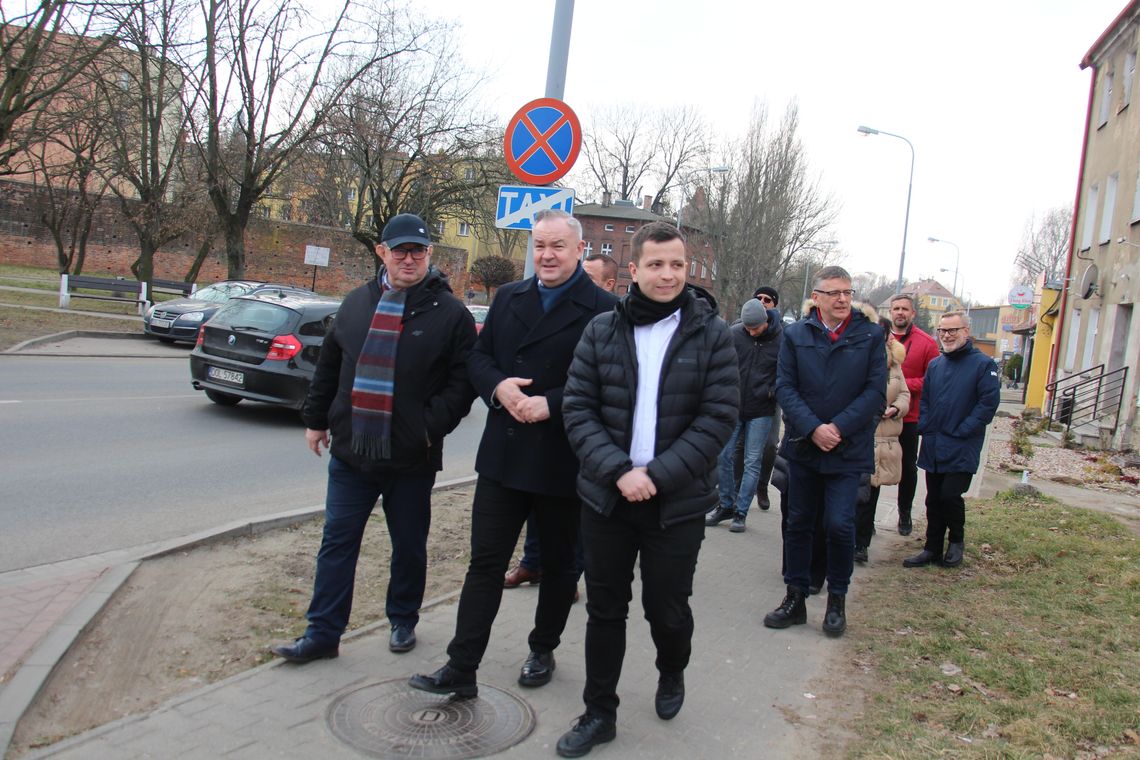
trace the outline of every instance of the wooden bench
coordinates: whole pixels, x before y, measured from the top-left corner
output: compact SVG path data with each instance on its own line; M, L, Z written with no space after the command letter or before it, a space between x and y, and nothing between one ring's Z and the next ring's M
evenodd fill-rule
M151 294L164 293L181 295L187 297L191 296L196 292L197 288L196 283L184 282L154 278L151 282L151 286L150 290Z
M137 310L140 316L149 305L146 283L137 281L118 278L104 278L70 274L61 274L59 303L61 308L69 308L71 298L86 298L111 301L130 301L137 304ZM78 290L97 291L103 294L82 293Z

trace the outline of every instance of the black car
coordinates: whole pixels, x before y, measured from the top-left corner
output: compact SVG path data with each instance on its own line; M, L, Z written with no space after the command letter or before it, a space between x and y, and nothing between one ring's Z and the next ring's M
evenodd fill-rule
M227 302L234 297L269 291L299 293L311 293L308 289L282 284L243 280L225 280L198 289L191 297L174 299L154 304L143 315L144 332L164 342L195 342L200 327L209 319Z
M232 406L244 399L258 401L300 409L307 393L324 338L340 305L340 300L311 293L272 291L231 299L200 329L196 344L189 358L193 388L204 391L210 400L223 406Z

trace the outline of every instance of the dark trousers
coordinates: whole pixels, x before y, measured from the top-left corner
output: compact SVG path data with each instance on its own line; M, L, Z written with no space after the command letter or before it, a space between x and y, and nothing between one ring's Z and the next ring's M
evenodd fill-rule
M662 528L658 508L653 501L631 504L620 498L612 513L607 517L585 506L582 510L582 529L585 558L588 618L585 637L586 681L583 697L588 713L614 720L619 702L617 691L626 645L626 622L631 601L634 564L640 554L643 610L656 648L656 669L662 673L681 673L689 663L694 622L689 604L697 558L704 535L704 516Z
M911 519L913 502L917 484L917 459L919 447L918 422L905 422L899 440L902 452L902 467L897 499L899 518Z
M472 511L471 558L460 597L455 634L447 649L450 666L466 671L476 671L488 644L492 626L501 602L504 577L523 525L532 511L536 516L541 552L543 579L539 587L535 624L528 638L531 651L548 654L557 647L568 617L577 580L574 564L574 548L578 530L580 503L577 498L554 497L511 489L496 481L480 476L477 482Z
M827 538L827 580L829 593L845 595L848 589L854 562L855 504L857 500L860 477L859 473L826 474L794 461L789 461L789 508L785 547L786 570L785 583L806 593L809 589L813 539L819 512L823 512L823 525Z
M811 559L810 568L810 587L822 588L826 579L827 569L827 539L823 519L823 511L819 510L817 514L813 534ZM781 524L782 554L781 576L787 576L787 528L789 505L788 497L786 491L780 494Z
M963 494L969 489L972 478L971 473L940 473L926 472L926 494L927 526L925 549L940 558L943 554L943 543L948 532L949 543L964 543L965 504Z
M871 486L869 490L869 498L858 502L856 507L855 547L869 547L874 531L874 524L878 499L880 494L880 487Z
M430 498L436 475L419 476L359 471L330 455L325 520L321 545L318 554L313 596L307 614L309 624L305 635L323 643L338 643L350 619L357 563L364 530L376 503L380 499L392 545L386 606L386 613L392 624L416 626L426 583L427 541L431 517Z

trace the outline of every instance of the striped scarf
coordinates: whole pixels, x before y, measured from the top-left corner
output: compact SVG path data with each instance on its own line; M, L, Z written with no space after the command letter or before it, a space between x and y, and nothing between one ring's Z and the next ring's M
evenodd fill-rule
M382 283L383 292L372 318L368 334L358 359L351 397L352 405L352 449L354 453L371 460L391 459L391 437L397 346L401 331L407 292L390 288L386 283Z

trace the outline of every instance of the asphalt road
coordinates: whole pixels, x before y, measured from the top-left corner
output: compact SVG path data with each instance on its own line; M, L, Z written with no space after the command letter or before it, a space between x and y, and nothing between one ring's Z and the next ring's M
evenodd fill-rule
M190 386L187 358L140 358L0 356L0 438L4 444L0 459L0 572L80 557L182 536L229 522L323 503L328 455L318 459L306 448L298 415L293 411L245 401L232 409L216 406ZM442 481L471 474L485 415L483 404L477 400L471 413L446 441Z

